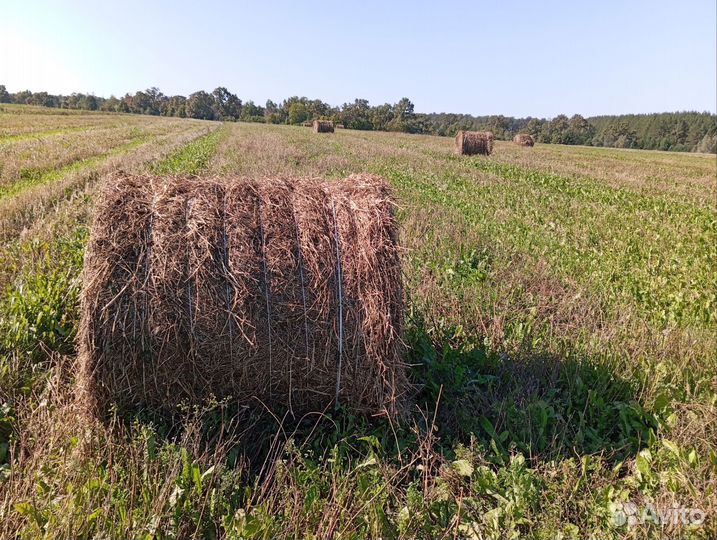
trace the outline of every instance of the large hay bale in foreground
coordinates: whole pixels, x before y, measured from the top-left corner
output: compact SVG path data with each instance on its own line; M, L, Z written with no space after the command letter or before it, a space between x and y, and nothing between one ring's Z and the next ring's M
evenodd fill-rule
M524 146L533 147L535 143L533 137L529 134L516 134L513 139L513 142L519 145Z
M332 121L322 120L313 120L313 126L314 132L319 133L334 133L334 125Z
M493 152L494 140L493 132L488 131L481 132L465 131L458 131L455 138L455 148L457 153L461 155L489 155Z
M296 414L327 409L338 401L361 413L401 415L409 385L402 358L403 293L393 201L387 184L377 176L354 175L338 183L313 179L211 179L117 175L109 180L100 194L85 260L80 332L80 386L93 413L103 416L113 403L124 413L147 408L171 414L181 402L197 404L210 397L232 397L242 404L264 404L273 409L288 409Z

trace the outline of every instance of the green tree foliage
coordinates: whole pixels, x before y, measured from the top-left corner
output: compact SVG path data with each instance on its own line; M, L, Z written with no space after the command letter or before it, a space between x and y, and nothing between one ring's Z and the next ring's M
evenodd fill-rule
M9 103L12 101L12 97L5 87L5 85L0 85L0 103Z
M217 87L212 93L212 97L214 100L214 105L213 107L216 119L223 120L235 121L241 117L242 102L236 95L230 92L224 87Z
M257 105L252 101L250 100L243 106L240 119L243 121L252 122L265 122L264 116L265 112L263 108Z
M300 124L308 120L310 114L306 104L299 101L295 101L289 105L288 110L288 123L296 125L296 124Z
M198 119L213 120L215 119L214 100L211 95L204 91L193 92L188 98L185 107L187 117Z
M372 108L371 115L371 120L374 130L387 130L389 125L393 118L394 111L390 104L384 104Z
M357 99L352 103L345 103L341 108L339 115L339 119L341 124L350 129L367 130L373 129L371 117L371 108L367 99Z
M284 109L280 107L275 103L271 100L267 100L264 110L264 114L266 123L277 124L281 124L287 122L288 115Z

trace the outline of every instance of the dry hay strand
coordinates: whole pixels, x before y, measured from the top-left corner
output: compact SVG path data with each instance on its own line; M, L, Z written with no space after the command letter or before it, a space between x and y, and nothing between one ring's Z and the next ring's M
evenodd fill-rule
M313 120L313 128L314 132L319 133L334 133L334 125L332 121L322 120Z
M455 141L455 151L460 155L489 155L493 152L494 140L493 132L488 131L481 132L465 131L461 130L456 134Z
M513 139L513 142L519 145L524 146L533 147L535 143L533 137L529 134L516 134Z
M80 352L78 381L83 401L91 413L103 418L114 405L123 414L147 409L173 415L181 403L198 404L212 397L231 398L242 405L261 404L297 414L320 411L338 403L364 414L403 417L410 388L403 358L404 301L393 199L388 186L379 176L353 175L340 182L301 178L273 178L263 179L130 176L121 172L109 178L100 191L84 266L79 346Z

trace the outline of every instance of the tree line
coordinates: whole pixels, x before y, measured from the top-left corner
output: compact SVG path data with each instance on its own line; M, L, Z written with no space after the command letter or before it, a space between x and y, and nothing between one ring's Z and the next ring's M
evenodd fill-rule
M578 114L569 117L562 114L550 119L528 117L518 118L500 115L480 116L446 113L416 113L412 102L406 97L393 104L372 105L364 98L336 107L317 99L294 96L279 103L268 100L263 106L250 101L243 102L237 95L220 86L211 92L199 91L186 96L179 95L167 96L155 87L122 96L105 98L87 94L54 95L46 92L23 91L10 93L0 84L0 103L12 103L71 109L183 117L210 120L255 122L298 125L314 119L329 119L350 129L390 131L452 136L459 130L491 130L498 139L508 140L518 133L529 133L539 142L559 144L717 153L717 116L707 112L684 112L598 116L586 118Z

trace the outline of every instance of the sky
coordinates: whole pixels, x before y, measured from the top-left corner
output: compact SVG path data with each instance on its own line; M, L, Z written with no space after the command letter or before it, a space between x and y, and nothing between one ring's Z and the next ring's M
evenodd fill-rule
M125 0L121 2L28 0L0 0L0 82L11 92L27 89L62 94L79 92L118 96L155 86L170 96L225 86L245 101L279 101L294 95L321 99L335 106L362 97L374 104L393 103L405 96L411 99L417 112L455 112L483 115L555 117L558 113L592 115L692 110L717 111L717 17L715 0L529 1L476 0L431 2L411 1L232 1L228 0L174 1Z

